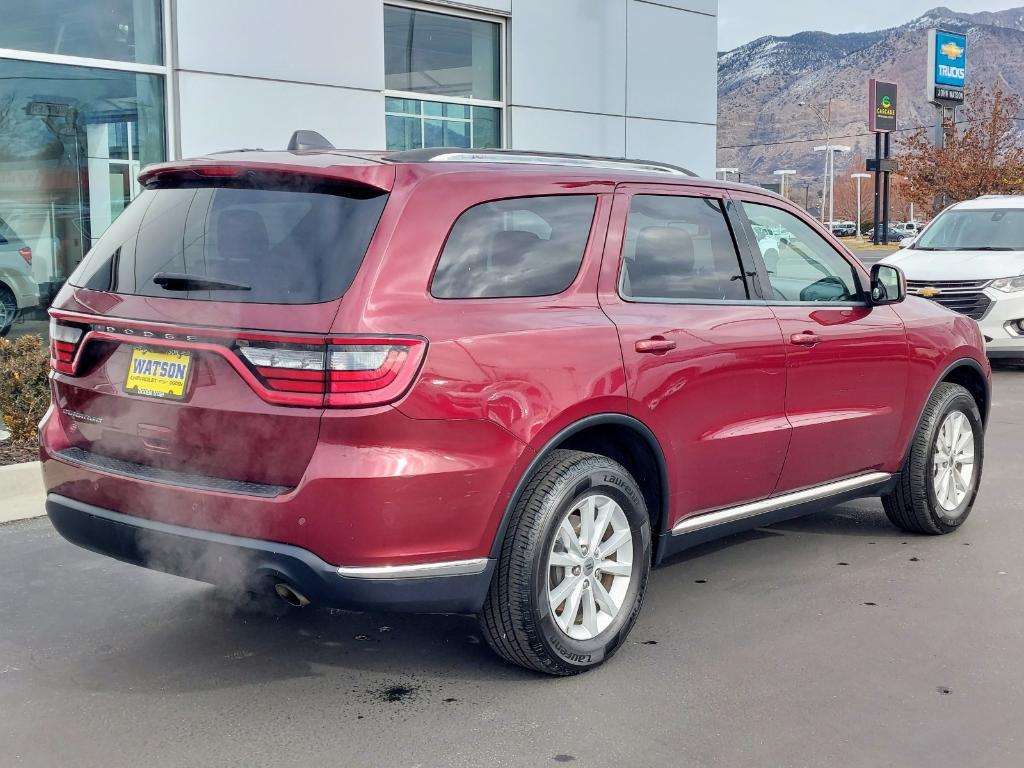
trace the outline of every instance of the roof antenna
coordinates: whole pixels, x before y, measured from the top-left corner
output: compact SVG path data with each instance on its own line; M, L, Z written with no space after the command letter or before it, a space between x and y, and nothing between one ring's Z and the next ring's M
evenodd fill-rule
M287 151L320 150L333 150L335 148L326 138L316 131L308 130L298 130L293 133L291 138L287 147Z

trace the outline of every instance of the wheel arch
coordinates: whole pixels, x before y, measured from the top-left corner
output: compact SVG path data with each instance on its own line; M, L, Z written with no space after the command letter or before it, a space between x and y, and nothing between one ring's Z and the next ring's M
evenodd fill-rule
M643 422L622 413L603 413L585 417L563 428L538 450L518 480L506 506L491 547L491 557L498 557L514 509L530 478L549 454L556 449L580 450L605 455L626 467L639 485L647 505L652 527L652 542L656 547L668 519L669 485L667 466L664 452L654 434Z
M977 404L983 425L987 425L991 401L991 392L989 380L984 368L975 358L959 358L948 365L934 383L921 403L919 413L914 423L914 428L909 434L901 460L901 466L905 465L913 444L914 437L919 430L924 417L925 406L931 399L938 387L944 383L952 383L961 385L971 394Z
M971 357L957 361L948 367L929 395L929 399L940 383L952 383L961 385L970 392L976 403L982 418L983 424L987 425L991 401L991 394L989 380L980 364Z

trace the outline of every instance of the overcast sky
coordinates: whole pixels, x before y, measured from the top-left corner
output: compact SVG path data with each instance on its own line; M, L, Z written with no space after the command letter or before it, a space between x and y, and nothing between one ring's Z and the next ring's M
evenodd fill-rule
M764 35L784 36L810 30L836 33L872 31L900 25L936 7L945 6L960 12L995 11L1024 6L1024 0L845 0L828 2L821 0L786 0L782 2L766 2L762 0L719 0L719 50L727 51Z

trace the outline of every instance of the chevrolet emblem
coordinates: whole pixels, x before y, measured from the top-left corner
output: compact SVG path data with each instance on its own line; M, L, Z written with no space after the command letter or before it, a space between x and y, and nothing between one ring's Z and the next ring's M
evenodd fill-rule
M916 295L926 298L934 298L942 293L941 289L933 287L923 287L916 290Z
M958 60L964 54L964 49L956 43L950 40L941 47L941 51L949 60Z

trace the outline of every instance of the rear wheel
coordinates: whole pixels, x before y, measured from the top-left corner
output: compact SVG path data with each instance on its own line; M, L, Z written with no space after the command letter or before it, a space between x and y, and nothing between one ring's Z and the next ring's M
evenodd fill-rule
M890 520L901 529L917 533L938 535L952 532L962 525L972 509L980 482L984 455L984 430L977 404L966 388L950 383L943 383L938 387L927 405L897 486L891 493L883 497L883 505Z
M16 299L12 291L5 286L0 285L0 339L7 336L18 314L18 308Z
M598 665L613 655L626 638L641 608L650 568L651 554L650 522L643 496L627 469L607 457L575 451L555 450L531 478L514 510L488 596L480 618L484 637L498 654L514 664L553 675L573 675Z

